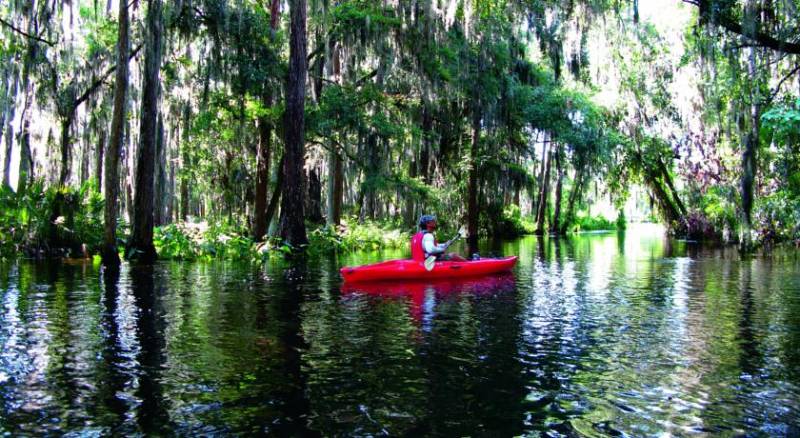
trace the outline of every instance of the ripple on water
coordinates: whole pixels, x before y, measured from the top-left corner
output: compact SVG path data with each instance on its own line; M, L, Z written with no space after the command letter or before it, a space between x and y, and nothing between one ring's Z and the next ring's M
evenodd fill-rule
M504 252L521 256L515 275L481 280L352 287L340 283L336 269L346 261L326 256L293 265L277 261L261 266L222 263L162 263L148 269L125 266L115 278L90 266L15 264L0 266L0 433L19 435L341 435L640 436L663 435L739 435L798 436L800 420L800 268L796 257L758 257L744 261L726 250L695 250L656 239L611 234L549 240L525 239L500 245ZM349 266L381 257L348 255Z

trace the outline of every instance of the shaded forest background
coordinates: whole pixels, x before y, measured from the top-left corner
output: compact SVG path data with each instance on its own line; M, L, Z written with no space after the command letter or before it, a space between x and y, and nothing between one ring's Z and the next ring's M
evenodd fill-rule
M673 13L681 27L665 27L643 15L638 0L178 0L174 1L0 0L0 155L4 167L0 199L0 249L5 254L102 254L106 264L119 263L118 248L135 259L260 256L274 249L285 253L306 245L343 248L405 242L421 212L436 212L449 228L467 224L472 247L484 235L563 234L591 226L590 205L602 197L620 211L632 195L643 198L657 220L679 237L738 242L745 251L764 243L800 239L800 3L796 0L659 0L665 12Z

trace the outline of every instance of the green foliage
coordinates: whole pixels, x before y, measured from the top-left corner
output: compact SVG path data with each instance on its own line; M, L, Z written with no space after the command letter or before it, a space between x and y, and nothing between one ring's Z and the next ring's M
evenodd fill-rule
M779 190L774 193L756 200L754 219L756 229L762 242L775 242L789 239L796 241L800 240L800 195L784 190Z
M44 186L41 181L29 185L24 193L15 193L8 187L0 187L0 255L7 257L16 255L24 249L37 247L41 246L41 240L45 235L48 222L48 203Z
M735 203L732 201L736 196L732 189L724 187L712 187L705 192L697 203L699 210L715 228L720 233L726 229L730 231L736 230L737 226L736 207Z
M87 32L86 37L86 59L93 59L99 56L107 56L114 53L118 35L118 25L115 20L108 18L104 12L84 5L80 9L80 16L84 21Z
M761 118L765 129L772 133L777 140L783 143L794 140L796 141L800 135L800 99L797 99L792 105L778 106L772 108L764 113Z
M230 260L245 260L258 258L257 246L254 240L248 236L248 231L223 224L215 224L209 228L205 235L205 243L204 250L218 258Z
M8 257L22 253L30 256L59 255L82 256L82 244L91 255L99 249L103 236L103 215L104 201L94 181L87 182L80 189L66 188L53 188L45 189L42 181L37 181L27 186L23 192L16 193L7 187L0 188L0 256Z
M800 195L800 98L790 104L780 105L772 108L762 115L763 127L764 134L771 138L774 147L765 153L766 161L765 171L774 174L775 181L773 187L780 187L785 189L796 196Z
M254 240L247 235L246 231L224 224L217 224L210 226L203 224L180 223L182 224L171 224L155 229L154 242L159 258L178 260L211 260L216 259L225 260L254 261L262 259L262 252Z
M86 244L90 253L96 253L99 249L102 243L104 230L103 223L105 202L102 194L99 190L96 180L92 179L83 184L76 194L79 201L78 209L75 213L73 230L77 241Z
M380 223L369 221L359 224L356 218L345 219L337 231L329 227L323 227L313 230L309 234L310 245L312 249L321 250L342 250L346 251L365 250L374 250L387 247L398 248L410 243L410 234L391 223Z
M164 259L185 260L194 260L198 258L200 254L200 245L192 238L188 232L180 227L176 224L170 224L162 227L157 227L154 231L154 244L159 257Z
M515 237L528 234L533 234L536 229L536 223L530 218L523 217L519 207L514 204L510 204L503 209L501 218L497 226L499 235L505 237Z
M392 28L400 25L401 21L396 17L393 8L385 7L380 3L369 0L346 0L340 2L333 8L332 15L333 26L330 31L332 38L350 40L367 36L361 34L362 30L371 34L378 35L388 31Z
M591 231L606 231L618 229L616 222L610 220L603 216L589 216L577 214L575 223L572 227L572 232Z
M264 244L257 244L247 235L245 230L223 224L211 225L182 223L156 228L154 242L160 259L187 260L221 260L258 261L270 256L282 257L292 252L292 248L275 238ZM391 223L366 222L360 225L355 218L348 218L337 231L329 227L320 227L309 232L310 250L315 251L342 250L340 251L373 250L389 247L398 248L408 244L411 235Z
M615 222L616 228L618 231L622 231L626 229L627 227L627 221L623 210L619 210L617 218Z
M522 193L533 199L540 188L541 140L557 146L564 191L565 223L572 222L574 211L584 209L589 186L600 184L618 209L636 184L643 185L671 223L687 222L688 210L694 222L717 230L737 227L738 131L747 131L747 106L755 95L781 98L779 105L765 110L758 167L756 194L768 196L758 206L762 223L786 228L778 207L791 208L800 190L800 101L786 94L790 81L774 94L766 86L778 83L775 74L748 75L742 45L727 34L690 29L684 36L689 51L678 64L669 38L645 20L630 27L623 0L588 0L584 2L479 0L450 2L382 2L366 0L308 3L308 86L306 90L306 165L324 171L308 190L329 189L325 156L335 152L343 163L343 212L376 220L360 224L348 219L342 228L313 230L311 247L347 250L405 245L404 223L380 222L382 212L402 210L403 217L422 209L436 211L441 217L465 219L471 170L477 170L479 233L510 236L531 232L535 226L505 199ZM164 50L161 111L167 148L159 163L178 178L158 176L160 183L189 182L187 195L171 186L187 209L216 225L199 230L192 224L167 225L157 231L156 243L163 259L251 259L293 250L277 242L259 246L250 239L247 227L256 195L256 152L266 132L272 137L269 194L274 190L281 147L287 47L285 24L271 30L270 2L207 0L196 2L166 2L164 30L182 44ZM37 43L30 79L36 86L33 112L48 112L72 123L85 145L99 144L108 116L113 87L99 86L76 113L75 101L114 61L117 25L99 3L78 2L80 31L76 33L66 9L42 3L40 35L55 38L55 46ZM38 185L19 195L3 192L0 235L4 248L72 246L78 241L93 247L101 234L101 200L95 188L55 191ZM674 75L694 61L699 61L701 95L692 120L682 120ZM607 74L588 75L588 41L601 21L612 56ZM10 66L22 66L29 41L10 31L0 45L0 57ZM694 133L675 139L698 121L711 138L697 141L693 155L681 148ZM613 229L615 225L604 218L578 217L574 230ZM742 1L711 1L714 11L738 19ZM792 59L761 59L762 70L785 74ZM718 172L673 164L689 160L716 165ZM591 76L613 78L608 90L589 82ZM8 7L11 21L24 23L23 8ZM55 167L49 148L37 170ZM608 110L595 102L615 97L619 106ZM53 137L34 145L38 161L43 145L58 142ZM140 41L141 26L133 25L132 42ZM50 217L55 208L64 210L63 219ZM785 10L772 19L787 22ZM131 98L142 95L132 83ZM566 64L573 76L561 74ZM625 227L622 214L615 227Z

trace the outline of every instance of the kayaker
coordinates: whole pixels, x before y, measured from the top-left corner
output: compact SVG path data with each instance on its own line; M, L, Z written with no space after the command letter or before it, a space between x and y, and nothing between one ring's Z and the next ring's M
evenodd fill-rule
M412 259L420 261L423 261L431 255L436 256L436 260L443 261L466 261L466 259L454 253L445 253L449 244L437 244L434 233L437 226L437 221L435 216L431 215L421 215L419 222L420 231L413 236L411 245L412 247Z

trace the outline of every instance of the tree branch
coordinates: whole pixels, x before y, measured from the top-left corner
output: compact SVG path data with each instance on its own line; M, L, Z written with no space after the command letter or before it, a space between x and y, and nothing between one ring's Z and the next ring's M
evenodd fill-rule
M362 77L357 80L355 84L356 86L360 86L364 84L367 81L373 78L377 75L378 71L378 69L374 69L374 70L366 74Z
M17 33L27 38L44 43L52 47L56 45L56 43L39 37L28 33L16 27L11 23L0 17L0 23L8 27Z
M323 82L334 85L338 85L338 83L337 82L318 75L314 75L310 74L309 75L310 78L322 80Z
M117 65L116 64L103 73L103 75L95 80L84 93L75 100L73 104L75 108L76 108L90 97L105 81L116 69ZM130 53L129 60L130 61L136 56L143 46L143 43L141 43Z
M769 106L780 91L781 87L785 81L800 71L800 63L798 65L779 81L779 82L770 94L766 102Z
M320 45L312 52L308 54L307 58L307 62L310 66L312 60L317 56L322 54L324 51L325 47L324 45Z
M701 23L706 22L720 26L727 30L756 42L759 46L769 48L783 53L800 54L800 43L789 41L781 40L769 34L759 31L752 33L744 30L742 24L725 15L719 14L712 12L712 0L682 0L683 2L697 6L700 11L700 17Z

